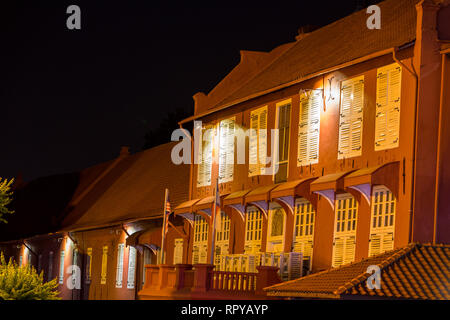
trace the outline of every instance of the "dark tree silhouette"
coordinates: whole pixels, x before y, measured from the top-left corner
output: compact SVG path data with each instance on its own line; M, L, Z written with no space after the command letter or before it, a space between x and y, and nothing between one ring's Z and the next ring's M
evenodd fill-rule
M178 122L193 115L193 110L192 106L191 108L178 108L173 112L168 112L165 118L163 118L157 129L151 128L145 135L145 140L143 150L162 144L166 143L171 141L171 137L172 133L175 129L180 128ZM186 129L192 134L192 129L193 123L191 122L182 126Z

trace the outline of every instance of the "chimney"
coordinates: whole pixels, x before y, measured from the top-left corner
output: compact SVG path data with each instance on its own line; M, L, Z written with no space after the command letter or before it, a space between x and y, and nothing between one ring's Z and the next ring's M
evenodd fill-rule
M301 26L298 30L298 34L295 38L297 42L298 41L306 37L312 32L318 28L316 26L308 25L304 25L306 26Z
M125 157L130 155L129 148L128 146L122 146L120 152L119 158Z

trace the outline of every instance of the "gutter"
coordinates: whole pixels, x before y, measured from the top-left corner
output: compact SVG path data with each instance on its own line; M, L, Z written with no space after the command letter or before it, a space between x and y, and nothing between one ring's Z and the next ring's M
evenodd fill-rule
M418 116L417 118L418 110L418 83L419 81L417 73L413 70L409 69L404 63L397 59L396 54L398 50L398 46L397 48L392 48L391 51L394 61L401 65L404 68L415 78L415 84L414 107L414 125L413 136L412 159L412 165L411 188L411 195L409 213L410 217L409 222L409 234L408 243L411 243L412 239L413 228L414 214L414 210L415 198L414 199L415 190L416 163L417 141L417 136ZM413 63L412 68L414 69Z
M282 89L308 80L334 71L360 63L376 58L386 55L390 54L397 48L390 48L388 49L382 50L350 61L345 63L340 64L336 66L328 68L295 80L286 83L245 97L212 109L206 111L197 115L194 115L179 122L180 127L183 124L206 116L225 109L243 102L268 94Z

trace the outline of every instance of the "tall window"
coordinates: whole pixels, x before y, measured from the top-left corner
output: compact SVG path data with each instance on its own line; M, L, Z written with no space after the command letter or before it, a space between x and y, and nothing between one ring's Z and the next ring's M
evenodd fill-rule
M362 152L363 113L364 101L364 76L361 76L342 82L341 93L340 118L339 129L339 142L338 159L360 156Z
M219 158L219 183L223 183L233 181L234 162L235 126L235 117L228 119L220 121L220 135Z
M101 284L106 284L107 270L108 251L108 246L103 246L102 255L101 275Z
M194 219L194 233L193 256L193 263L207 263L207 256L208 234L208 224L205 218L200 215L196 215Z
M50 281L53 277L53 266L54 260L53 262L54 256L53 250L49 252L48 270L47 280Z
M278 146L278 164L279 166L277 174L275 176L275 183L283 182L287 181L288 168L289 148L290 118L291 104L292 103L288 102L279 104L278 109L277 107L278 119L277 128L279 133Z
M333 247L333 257L332 261L333 267L337 267L341 265L353 262L355 257L356 237L357 218L358 206L357 201L349 194L345 194L336 196L335 215L335 227Z
M251 110L250 117L250 125L249 148L249 176L253 176L260 175L262 170L265 166L265 162L267 155L267 118L268 110L267 106L265 106L252 111Z
M199 144L198 153L199 164L197 166L197 187L207 186L211 185L211 179L212 157L212 152L214 133L214 126L208 125L202 129L202 140Z
M215 252L215 262L214 260L215 265L219 266L221 261L221 255L225 255L229 253L229 248L230 226L230 218L225 212L221 211L220 214L216 215L216 229Z
M255 207L248 207L246 217L246 224L245 222L246 227L245 236L245 249L246 253L255 253L260 252L262 236L262 212Z
M401 84L401 80L402 68L396 63L377 69L377 85L376 108L375 139L375 150L381 150L399 147L400 108Z
M267 237L267 241L266 252L283 252L284 247L284 239L285 217L285 212L283 208L278 204L273 202L269 204L269 211L268 230Z
M313 251L313 241L314 229L315 211L312 205L308 200L302 198L296 200L295 207L294 228L294 251L303 253L303 259L311 262L312 255Z
M299 119L298 142L298 156L297 160L298 166L301 166L318 163L319 155L320 118L320 109L322 102L322 93L316 90L312 90L300 96L300 110Z
M129 246L128 261L128 266L127 285L127 289L134 289L135 285L136 264L136 248L132 246Z
M123 267L124 249L125 245L124 243L120 243L118 246L117 255L116 277L116 288L122 288L123 276Z
M372 195L372 208L370 232L369 247L369 257L387 251L392 250L394 246L394 236L395 210L395 198L392 192L384 186L377 186L373 188Z

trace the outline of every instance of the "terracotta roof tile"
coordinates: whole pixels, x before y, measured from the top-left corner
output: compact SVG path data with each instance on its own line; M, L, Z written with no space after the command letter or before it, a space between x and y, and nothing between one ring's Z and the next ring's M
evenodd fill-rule
M421 299L444 300L450 299L450 245L411 244L405 247L381 254L361 261L346 265L273 286L265 289L270 296L310 297L338 298L350 295L356 295L361 297L368 296L383 298ZM370 274L366 272L369 265L379 265L381 272L381 289L372 290L367 288L366 282Z
M416 39L416 10L415 5L419 0L388 0L378 4L382 13L382 27L378 30L369 30L366 25L368 15L365 9L355 13L317 30L297 42L238 90L230 95L214 106L210 106L209 109L218 109L222 106L234 104L248 97L255 96L265 91L332 67L357 59L376 52L410 43Z

